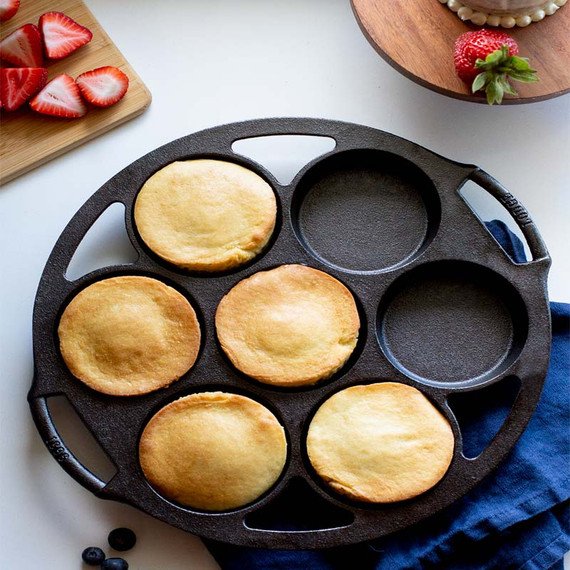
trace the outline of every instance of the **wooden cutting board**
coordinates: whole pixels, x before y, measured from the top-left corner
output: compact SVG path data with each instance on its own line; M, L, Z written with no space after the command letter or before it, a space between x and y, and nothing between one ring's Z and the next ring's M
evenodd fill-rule
M91 42L60 61L44 62L49 72L48 81L60 73L67 73L75 78L83 72L107 65L119 67L129 78L129 89L124 98L114 106L104 109L91 107L84 117L77 119L61 119L38 114L25 106L14 112L2 112L0 128L0 182L4 183L101 134L142 113L151 102L151 95L149 91L85 5L81 0L22 0L18 13L10 20L1 24L2 39L25 23L37 23L41 14L51 11L61 11L94 33Z
M462 33L480 28L463 22L447 6L435 0L351 0L354 13L363 33L381 56L398 71L414 81L437 92L456 98L486 104L483 94L472 94L468 86L456 76L453 61L453 50L455 41ZM558 9L555 14L527 27L504 30L518 42L521 56L530 58L531 66L538 71L539 82L527 84L513 82L513 86L519 94L517 98L506 96L502 105L534 102L549 99L570 92L570 4Z

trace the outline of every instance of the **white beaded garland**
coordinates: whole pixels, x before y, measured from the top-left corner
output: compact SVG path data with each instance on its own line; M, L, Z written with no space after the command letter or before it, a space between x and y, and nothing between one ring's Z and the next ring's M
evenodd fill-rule
M475 12L471 17L470 19L473 24L478 25L484 25L487 21L487 15L481 12Z
M469 20L473 14L473 10L467 7L464 6L459 9L457 13L460 18L465 21L465 20Z
M472 9L464 4L459 0L439 0L440 3L446 4L448 8L457 14L461 20L470 22L476 25L482 26L486 24L490 26L497 27L512 28L516 26L521 27L525 27L529 25L533 22L541 21L547 15L553 15L558 9L566 4L568 0L547 0L539 7L530 10L528 14L488 14L484 12Z
M521 16L516 18L516 25L519 27L525 27L532 23L530 16L526 15L525 16Z

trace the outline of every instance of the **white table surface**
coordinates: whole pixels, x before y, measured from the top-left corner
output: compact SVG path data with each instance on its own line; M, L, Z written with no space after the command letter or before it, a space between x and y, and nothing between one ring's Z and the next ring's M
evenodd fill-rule
M199 539L160 522L129 507L97 499L68 476L51 457L34 428L25 397L33 375L31 316L36 287L48 255L68 220L99 186L134 160L164 143L195 131L225 123L254 118L288 116L320 117L360 123L397 134L450 158L479 165L505 185L524 204L543 235L553 259L549 283L550 299L569 302L568 213L570 209L570 96L534 104L493 108L446 98L405 79L379 57L362 35L347 0L169 0L165 3L148 0L86 0L88 6L152 92L153 101L148 111L138 118L5 185L0 191L0 245L3 262L0 284L1 324L0 338L2 459L0 466L2 552L0 566L6 568L75 570L82 567L78 556L87 545L105 545L107 532L118 526L130 526L140 537L137 547L125 555L134 570L214 569L218 567ZM293 174L297 151L287 150L293 157L275 162L280 175ZM483 214L494 214L492 206L482 203ZM108 255L93 247L92 257Z

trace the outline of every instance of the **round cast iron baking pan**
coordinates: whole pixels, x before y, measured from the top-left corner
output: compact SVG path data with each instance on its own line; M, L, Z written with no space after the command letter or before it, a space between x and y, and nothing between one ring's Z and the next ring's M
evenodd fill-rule
M100 498L122 501L184 530L211 539L255 547L290 549L323 548L357 543L403 529L453 503L490 473L516 443L536 407L547 370L550 345L550 326L546 285L550 260L539 233L523 207L498 182L477 167L448 160L406 140L372 128L330 120L287 118L255 120L212 128L178 139L140 158L108 181L81 207L60 236L48 260L38 288L33 317L35 375L28 399L37 428L52 455L72 477ZM439 484L414 499L390 504L370 505L347 500L327 487L314 473L307 458L304 442L311 417L328 396L351 385L390 380L414 386L427 396L451 424L456 442L452 464ZM221 513L202 512L177 505L158 494L145 479L138 461L138 440L147 422L162 406L189 393L219 389L246 395L267 406L283 423L289 443L287 463L279 480L265 495L243 508ZM305 264L326 272L344 283L355 296L362 320L358 346L347 364L331 378L309 388L281 389L259 383L235 370L218 346L213 319L220 299L240 280L256 272L289 263ZM57 326L65 305L83 288L96 281L118 275L147 275L161 280L185 294L199 314L203 336L200 354L192 369L171 386L141 397L114 397L95 392L74 378L66 367L58 349ZM273 187L279 204L276 231L266 250L246 266L221 274L191 274L168 264L150 252L137 233L132 210L138 192L148 177L173 161L205 157L235 162L258 173ZM486 449L473 459L463 455L461 430L447 399L516 377L521 386L509 415ZM101 268L70 282L64 274L84 235L107 208L115 202L124 203L126 231L139 257L134 263ZM281 184L263 166L232 151L234 141L272 135L307 135L332 137L336 148L306 165L290 184ZM115 466L118 473L106 483L81 464L62 441L51 418L46 398L64 394ZM526 263L513 263L462 198L458 190L469 180L479 184L507 208L522 231L533 257ZM268 529L258 522L260 513L269 512L286 497L307 491L322 507L341 514L324 528L308 522L292 530Z

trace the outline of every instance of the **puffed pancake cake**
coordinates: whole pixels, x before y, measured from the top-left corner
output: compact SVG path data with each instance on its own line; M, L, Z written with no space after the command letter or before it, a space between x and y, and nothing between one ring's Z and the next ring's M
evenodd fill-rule
M89 286L76 295L65 309L60 321L58 331L62 356L72 374L94 390L114 396L131 396L145 394L168 385L182 376L195 363L200 345L200 327L194 310L186 298L174 289L155 279L139 276L122 276L99 281Z
M222 511L240 507L257 499L277 481L286 462L287 444L284 429L274 415L264 406L249 398L235 394L220 392L202 392L181 398L164 407L149 421L142 434L139 445L139 458L142 469L150 484L165 497L187 507L211 511Z
M275 195L269 184L251 170L230 162L206 159L197 159L172 163L157 172L146 181L136 199L134 210L135 224L143 240L152 251L165 260L187 270L203 272L215 272L234 268L254 258L269 241L275 225L277 208Z
M274 269L257 273L239 282L221 301L217 309L215 320L218 338L224 351L236 368L253 378L268 384L290 387L312 384L333 374L346 362L356 346L360 321L354 298L348 289L336 279L321 271L301 265L284 265Z
M354 386L336 393L319 408L310 424L307 437L307 450L310 461L319 476L334 490L355 500L373 503L388 503L410 499L430 489L444 476L451 462L454 450L454 437L450 424L419 390L401 383L384 382L367 385Z

